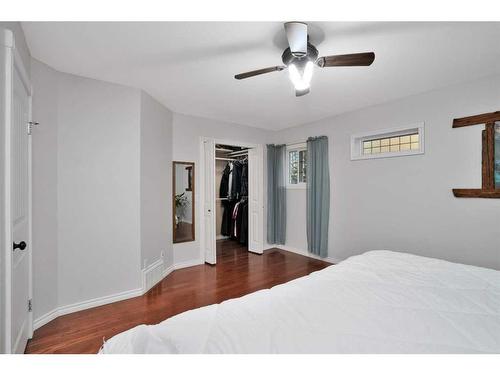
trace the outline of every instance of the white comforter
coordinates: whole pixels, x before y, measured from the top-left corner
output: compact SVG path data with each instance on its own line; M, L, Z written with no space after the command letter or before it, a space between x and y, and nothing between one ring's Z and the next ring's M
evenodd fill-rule
M452 263L435 259L388 251L371 251L359 256L354 256L339 264L275 287L221 303L185 312L152 326L141 325L111 338L101 349L102 353L476 353L500 353L500 271Z

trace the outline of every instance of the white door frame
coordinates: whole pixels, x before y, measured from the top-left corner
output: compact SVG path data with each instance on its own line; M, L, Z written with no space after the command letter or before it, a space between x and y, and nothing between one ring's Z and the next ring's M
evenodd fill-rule
M3 156L4 174L4 193L2 198L4 210L3 227L4 238L2 246L2 259L4 260L2 276L4 281L2 293L4 297L4 327L2 348L5 353L11 353L14 348L12 348L11 316L12 306L12 235L11 212L11 132L14 70L16 70L28 94L29 100L29 121L32 121L32 87L22 60L15 46L13 34L10 30L3 29L0 33L0 48L5 48L5 59L0 63L5 73L5 92L0 95L4 101L2 117L3 121L4 144L5 152ZM28 211L29 218L28 229L28 240L29 284L28 297L32 300L32 252L33 248L32 243L32 172L31 137L28 137ZM28 313L28 329L30 339L33 334L33 312Z
M212 179L213 183L209 198L207 198L206 171L209 164L211 165L210 170L215 173L215 143L213 139L202 137L200 139L200 168L197 168L200 174L200 180L198 184L199 196L202 198L197 200L200 202L199 217L195 221L200 222L200 229L198 232L200 236L199 245L200 243L200 256L199 256L201 263L205 262L209 264L216 264L216 250L215 246L216 242L215 233L215 227L216 223L215 214L215 179ZM209 217L212 228L214 229L211 238L207 235L206 228L207 216ZM206 160L205 156L207 151L206 144L211 144L214 148L210 151L213 160ZM208 254L207 249L211 249ZM197 215L195 207L195 216ZM209 241L212 244L208 245Z
M257 149L263 149L263 144L250 143L226 139L207 137L200 137L200 166L203 166L205 161L204 142L210 140L214 142L214 148L216 144L222 144ZM199 168L200 172L200 179L198 186L200 193L200 211L204 209L206 200L205 193L205 176L203 168ZM202 261L206 261L205 251L204 220L199 220L200 224L200 258ZM214 201L213 207L215 207L215 200L216 190L214 185L214 193L212 198ZM264 180L264 168L262 168L262 184ZM264 233L264 220L262 220L262 233ZM217 238L215 234L216 228L214 224L214 234L213 239ZM200 219L204 219L204 213L205 212L201 212L203 215L200 215ZM262 208L263 210L263 194L261 198ZM258 251L255 253L261 254L262 252ZM213 220L215 223L215 215ZM215 186L215 179L214 184Z

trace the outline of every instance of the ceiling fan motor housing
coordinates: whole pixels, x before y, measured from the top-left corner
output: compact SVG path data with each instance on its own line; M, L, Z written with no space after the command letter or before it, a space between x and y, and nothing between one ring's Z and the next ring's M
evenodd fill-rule
M307 54L308 33L307 30L308 26L307 23L294 21L292 22L286 22L284 25L285 31L290 49L292 54L297 57L301 58Z
M285 65L288 66L291 64L295 64L299 68L303 68L308 61L315 63L318 57L318 50L312 44L308 43L307 46L307 54L302 57L298 57L293 55L289 47L285 49L282 55L282 60Z

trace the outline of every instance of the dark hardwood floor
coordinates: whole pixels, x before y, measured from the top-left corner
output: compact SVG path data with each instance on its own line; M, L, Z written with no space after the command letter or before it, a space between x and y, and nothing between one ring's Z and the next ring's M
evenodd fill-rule
M322 261L309 258L275 248L265 251L263 255L258 255L247 252L246 248L233 241L218 241L217 246L217 266L200 265L174 271L143 296L138 297L82 311L59 317L35 331L34 336L28 343L25 353L97 353L104 338L109 338L121 332L140 324L155 324L181 312L238 297L262 289L268 288L303 276L331 265Z

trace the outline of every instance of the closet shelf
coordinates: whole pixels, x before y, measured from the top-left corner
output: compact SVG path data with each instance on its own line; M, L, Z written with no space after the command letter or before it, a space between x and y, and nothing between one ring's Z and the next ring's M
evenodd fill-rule
M231 149L221 148L216 147L215 149L216 151L225 152L233 152L235 151Z

